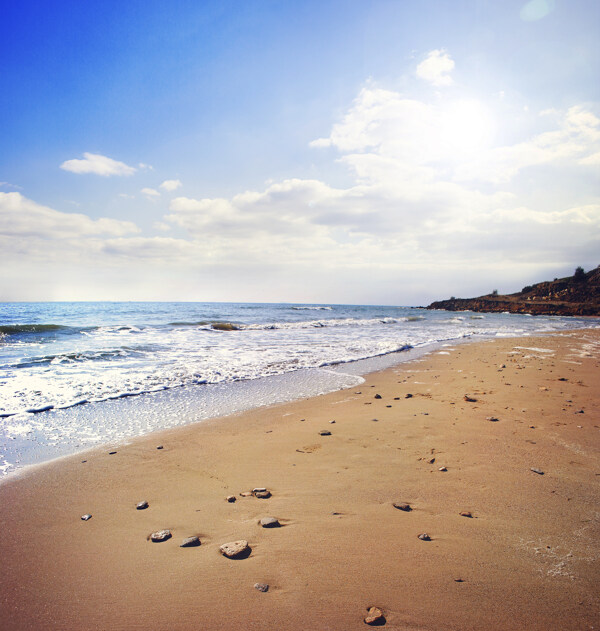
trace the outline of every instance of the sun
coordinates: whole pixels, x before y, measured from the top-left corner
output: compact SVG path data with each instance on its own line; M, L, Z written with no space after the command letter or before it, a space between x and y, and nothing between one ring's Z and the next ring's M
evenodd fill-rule
M486 148L490 145L494 132L494 121L490 111L479 101L470 99L449 102L442 110L440 120L440 145L448 152L458 157L470 156Z

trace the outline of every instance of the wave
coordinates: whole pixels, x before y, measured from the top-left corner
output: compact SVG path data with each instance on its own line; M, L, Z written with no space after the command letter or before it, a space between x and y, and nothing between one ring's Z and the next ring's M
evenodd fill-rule
M138 355L143 355L153 350L152 346L128 347L124 347L108 350L88 351L84 351L36 356L30 357L13 365L12 368L23 368L34 367L46 364L50 364L54 365L99 360L110 360Z
M71 327L54 324L22 324L18 325L0 325L0 334L7 335L16 335L26 333L40 333L71 329Z
M330 311L334 309L330 306L292 306L291 309L296 310L326 310Z

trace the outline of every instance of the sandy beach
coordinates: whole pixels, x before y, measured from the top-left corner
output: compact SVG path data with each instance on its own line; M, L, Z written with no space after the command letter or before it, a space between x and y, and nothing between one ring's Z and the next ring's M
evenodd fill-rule
M504 339L460 345L368 376L361 387L148 435L122 446L107 446L31 469L0 484L1 542L0 628L8 630L89 630L128 629L177 630L286 630L345 631L368 628L364 621L369 606L381 609L385 628L411 631L466 630L578 630L600 628L600 432L599 394L600 332L583 329L550 336ZM247 540L245 558L228 559L219 552L222 543ZM171 538L157 543L148 539L153 532L170 529ZM259 522L263 517L275 517L281 526L264 529ZM199 546L179 547L184 538L198 536ZM272 495L263 499L249 492L264 486ZM140 501L148 501L147 509L135 509Z

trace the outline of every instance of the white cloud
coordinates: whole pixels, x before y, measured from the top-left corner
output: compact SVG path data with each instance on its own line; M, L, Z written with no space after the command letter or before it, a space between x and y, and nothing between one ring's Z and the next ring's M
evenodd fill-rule
M420 78L430 83L435 86L446 86L451 85L453 81L450 74L454 68L455 63L451 58L446 51L438 49L429 52L427 58L420 63L416 69L416 75Z
M84 159L73 159L63 162L60 166L61 169L78 174L86 174L90 173L103 176L109 176L113 175L124 176L129 176L136 172L136 168L129 166L122 162L114 160L103 155L84 152Z
M160 189L161 188L167 191L173 191L181 187L182 186L182 182L180 180L176 179L177 180L167 180L163 181L160 185Z
M143 188L139 191L149 199L155 199L159 197L160 197L161 193L158 191L154 189L150 188Z
M53 240L78 237L86 237L98 235L119 236L140 231L132 222L105 218L94 220L83 214L75 213L65 213L40 205L16 192L8 193L0 193L0 235L11 237L32 237Z
M496 183L507 182L523 169L540 165L565 165L572 164L594 165L597 159L596 155L600 150L600 119L592 112L583 106L573 106L565 112L556 112L553 118L558 119L555 127L516 144L494 148L477 156L476 160L464 163L457 169L456 178L463 180L481 180Z

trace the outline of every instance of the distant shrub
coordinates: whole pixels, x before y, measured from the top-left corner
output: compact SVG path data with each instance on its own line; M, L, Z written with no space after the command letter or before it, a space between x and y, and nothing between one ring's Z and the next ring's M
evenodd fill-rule
M451 300L456 300L456 297L455 296L451 296L450 299Z
M522 292L523 293L529 292L532 291L533 287L528 285L528 286L523 287Z
M498 296L498 290L496 289L494 289L491 294L493 296Z
M581 281L585 279L585 274L584 269L580 266L579 265L576 269L573 277L575 281Z

